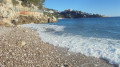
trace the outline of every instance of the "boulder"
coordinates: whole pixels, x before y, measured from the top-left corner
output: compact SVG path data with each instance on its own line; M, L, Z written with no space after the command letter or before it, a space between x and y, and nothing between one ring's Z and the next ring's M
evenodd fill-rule
M14 24L12 24L9 20L3 19L5 20L0 20L0 26L14 26Z
M57 20L53 15L50 19L50 22L57 22Z

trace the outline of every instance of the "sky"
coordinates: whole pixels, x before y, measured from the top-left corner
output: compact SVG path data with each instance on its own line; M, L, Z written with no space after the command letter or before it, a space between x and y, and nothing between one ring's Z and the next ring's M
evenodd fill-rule
M66 9L72 9L81 11L91 13L99 14L107 16L120 16L120 0L46 0L46 3L45 1L44 5L46 8L56 9L54 10L64 11Z

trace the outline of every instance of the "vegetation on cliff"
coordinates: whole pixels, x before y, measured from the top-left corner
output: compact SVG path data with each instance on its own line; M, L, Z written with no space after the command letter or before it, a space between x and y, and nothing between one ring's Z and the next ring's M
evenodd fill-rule
M13 5L15 5L19 4L19 2L15 0L12 0Z
M35 4L33 5L38 6L39 9L42 9L43 7L43 3L46 1L44 0L20 0L22 1L22 5L25 6L29 6L31 4Z

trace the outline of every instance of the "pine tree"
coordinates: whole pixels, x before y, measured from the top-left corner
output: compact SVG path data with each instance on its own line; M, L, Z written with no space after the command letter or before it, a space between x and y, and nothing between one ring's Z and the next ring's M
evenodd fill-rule
M36 6L39 6L40 10L43 6L43 2L44 4L45 0L20 0L23 1L22 4L23 5L28 6L26 5L33 4Z

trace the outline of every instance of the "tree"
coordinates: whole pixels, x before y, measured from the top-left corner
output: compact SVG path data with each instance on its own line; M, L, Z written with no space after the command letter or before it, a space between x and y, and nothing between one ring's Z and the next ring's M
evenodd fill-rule
M44 7L43 6L43 2L44 4L45 0L20 0L23 1L22 4L23 5L27 6L31 4L35 4L34 5L39 7L40 8Z

